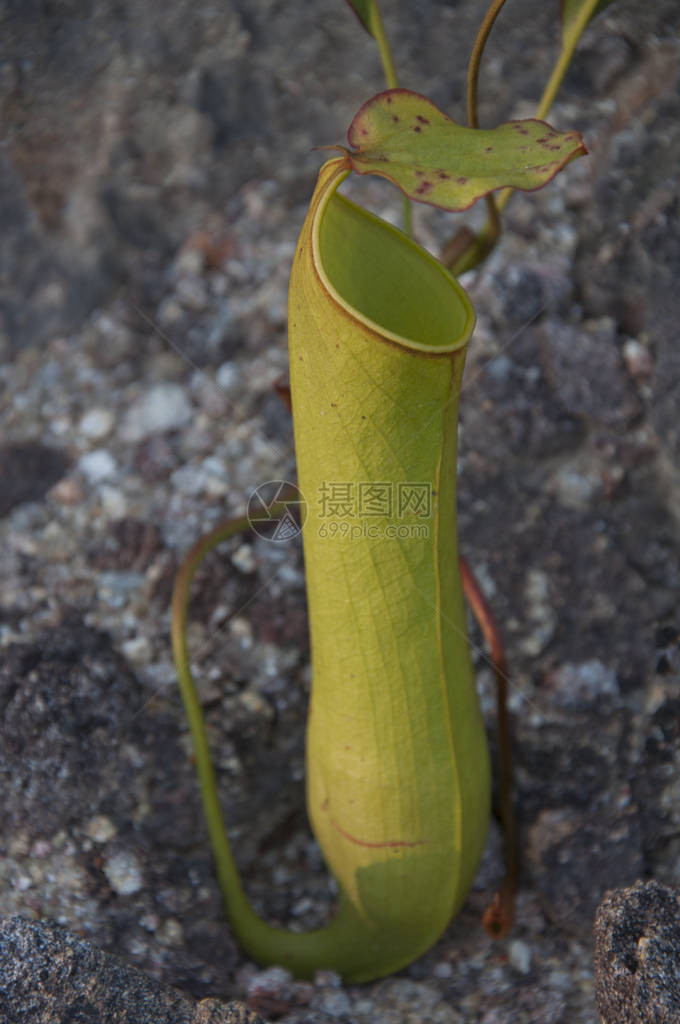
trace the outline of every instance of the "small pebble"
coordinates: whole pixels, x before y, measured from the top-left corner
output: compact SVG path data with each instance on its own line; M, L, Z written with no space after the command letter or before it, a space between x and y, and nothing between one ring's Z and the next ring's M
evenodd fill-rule
M551 988L564 992L568 992L573 985L573 979L567 971L553 970L548 975L546 979Z
M559 470L554 478L554 491L559 502L564 508L579 509L587 509L597 490L597 483L591 478L570 467L566 466Z
M92 440L100 440L107 436L112 430L114 423L114 415L112 411L102 408L93 408L83 415L78 425L79 432L85 437Z
M250 650L253 646L253 632L251 623L244 616L236 616L229 621L229 628L232 634L238 638L240 646L243 650Z
M84 498L84 493L81 484L73 477L65 477L51 488L49 494L51 499L63 505L75 505L81 502Z
M103 485L100 491L100 498L104 512L109 520L119 520L125 518L128 512L128 504L125 496L120 489L107 485Z
M330 970L323 969L316 971L314 978L314 985L317 987L321 987L342 988L342 978L337 972Z
M178 491L188 496L195 497L203 493L205 489L206 476L201 466L186 465L172 473L171 480L173 487Z
M222 496L226 494L228 489L227 478L228 476L226 466L222 460L214 456L210 456L203 460L202 468L205 474L205 490L207 494L215 496Z
M229 394L240 386L239 374L233 362L225 362L218 368L215 378L216 383L220 389Z
M550 578L543 570L534 568L528 571L525 583L525 594L528 604L528 616L534 621L541 622L552 615L550 600Z
M629 339L624 343L623 350L623 357L627 372L632 378L649 377L653 372L654 366L651 354L647 348L635 339Z
M271 967L254 974L247 985L247 1002L250 1008L266 1016L280 1016L289 1009L293 1001L293 980L291 974L285 969L278 967Z
M143 877L141 869L135 855L128 851L120 851L113 854L105 861L103 869L112 889L120 895L131 895L140 891L143 886Z
M47 524L43 531L42 538L43 544L42 549L45 557L58 562L62 562L74 555L77 550L77 542L74 536L70 533L55 520Z
M446 961L441 962L436 964L433 969L433 976L439 979L446 980L452 977L454 972L452 964Z
M144 636L138 636L124 642L121 648L124 655L131 662L138 665L147 664L151 658L151 648L148 638Z
M50 432L58 437L63 437L71 432L72 426L71 421L66 417L57 417L49 425Z
M593 659L580 663L565 663L552 673L551 681L565 703L581 706L586 702L591 702L606 696L614 697L619 695L619 686L616 671L598 659Z
M7 540L7 546L9 550L28 556L34 556L38 553L39 547L35 537L21 531L14 531L9 534Z
M509 380L517 365L511 359L504 355L499 355L484 367L484 372L495 381L502 382Z
M231 560L235 567L245 574L251 574L256 571L257 565L251 544L243 544L231 555Z
M138 398L128 410L124 418L121 430L121 436L124 441L135 443L156 434L178 429L187 424L193 416L193 411L184 391L179 385L167 383L157 385Z
M265 719L270 720L274 719L274 710L267 700L260 694L254 690L250 689L245 689L239 696L239 701L249 712L260 716Z
M314 901L309 897L302 897L294 903L291 909L292 916L300 917L308 913L314 909Z
M120 608L129 600L138 594L144 582L143 574L136 572L118 572L110 571L100 573L97 582L97 589L99 598L112 608Z
M524 975L529 973L531 966L532 953L529 945L521 940L517 939L510 942L508 946L508 954L511 965L519 972Z
M527 617L532 624L532 631L530 635L522 640L520 646L523 652L531 656L539 654L547 644L553 635L556 623L555 615L551 605L549 576L542 570L538 569L531 569L527 574L524 589L527 613Z
M369 999L360 999L354 1003L354 1010L357 1015L367 1015L375 1013L375 1005L373 1001Z
M166 327L171 327L181 320L184 314L182 308L173 296L169 296L162 300L158 307L157 316L159 323Z
M90 484L95 484L115 476L117 469L116 463L112 455L106 449L97 449L83 455L78 462L78 467Z
M89 838L96 842L103 843L108 841L116 835L116 827L111 818L106 815L96 815L85 824L84 831Z
M205 262L205 257L204 253L200 248L186 244L181 250L174 261L173 270L178 276L182 275L186 275L190 278L198 278L203 273Z
M331 1016L336 1018L348 1016L351 1010L351 1004L347 993L341 990L335 990L324 995L321 1004L322 1010Z
M207 290L205 284L201 278L193 277L181 277L177 283L176 288L176 296L181 305L186 309L196 312L200 312L207 306L208 300Z
M179 921L174 918L167 918L156 931L156 937L161 945L178 948L184 944L184 935L182 927Z

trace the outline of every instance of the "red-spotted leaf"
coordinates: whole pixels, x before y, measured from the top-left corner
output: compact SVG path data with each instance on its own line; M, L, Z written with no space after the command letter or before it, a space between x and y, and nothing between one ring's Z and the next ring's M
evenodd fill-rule
M375 38L376 36L375 26L379 17L375 0L345 0L354 11L366 31Z
M364 104L353 120L347 137L353 150L347 154L353 170L360 174L375 174L391 180L410 198L448 210L463 210L492 190L508 186L529 191L542 187L571 160L587 152L579 132L559 133L544 122L535 120L511 121L492 130L472 129L458 125L422 95L401 89L392 89L379 94Z
M614 0L560 0L562 31L566 36L575 30L580 35L587 22L597 14L611 4Z

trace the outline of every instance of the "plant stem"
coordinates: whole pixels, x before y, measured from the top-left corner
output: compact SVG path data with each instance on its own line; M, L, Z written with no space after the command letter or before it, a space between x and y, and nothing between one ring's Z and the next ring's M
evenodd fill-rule
M442 251L441 262L456 276L482 262L495 246L500 235L501 227L498 209L493 193L489 193L485 197L487 208L487 223L477 236L464 225L446 245ZM475 39L468 64L467 83L467 114L469 128L478 128L477 102L478 98L478 82L482 56L492 28L506 0L492 0Z
M385 31L378 3L374 0L373 9L373 17L371 23L371 32L378 45L381 60L388 88L398 88L398 80L391 50ZM409 237L413 237L412 220L412 203L405 195L402 199L402 214L403 230Z
M583 6L569 33L563 35L562 47L560 55L542 95L535 114L536 119L542 119L546 117L561 85L580 38L597 5L597 0L591 0Z
M478 112L477 107L479 74L483 52L496 19L505 3L505 0L492 0L475 40L469 60L467 82L467 114L469 128L478 128ZM501 227L498 211L493 194L489 192L485 197L487 208L487 221L483 237L475 240L473 249L477 262L481 262L494 247L500 235Z
M545 87L533 117L540 120L546 118L552 106L567 71L580 38L596 6L597 0L592 1L583 7L575 23L577 27L567 36L563 36L562 47L557 61L554 66L549 80ZM504 209L513 193L513 189L507 188L500 193L497 199L497 205L499 212Z
M469 128L478 128L477 106L478 81L482 55L493 25L506 0L493 0L478 31L472 50L468 66L467 89L467 112Z
M189 723L195 758L196 769L200 784L205 816L223 895L230 905L230 913L240 914L247 903L229 845L220 807L214 770L210 754L202 711L191 673L186 636L186 627L190 585L196 571L207 554L223 541L248 528L248 520L244 517L220 523L193 546L186 557L176 577L173 593L171 619L172 650L182 698Z
M512 795L513 783L511 734L507 703L508 676L506 658L500 630L491 609L475 576L466 560L460 555L459 562L464 593L472 612L480 627L490 652L496 680L497 700L498 763L498 813L503 830L505 843L506 874L483 918L484 927L495 938L503 938L510 929L514 916L514 903L519 870L519 847Z
M189 724L208 832L215 859L219 883L228 914L239 931L241 942L252 950L261 932L276 942L282 933L277 934L255 915L244 892L230 846L220 806L215 775L209 748L203 715L191 672L186 633L188 604L192 579L206 555L221 543L251 527L247 516L221 522L195 543L186 556L176 576L172 597L171 626L172 652L181 695ZM269 507L272 517L287 509L286 497ZM251 944L244 938L243 931L255 938Z
M372 33L378 45L382 64L388 88L398 88L398 82L392 54L384 28L382 18L377 1L374 4L374 17L371 22L371 27Z
M442 254L442 261L453 274L458 275L482 262L494 247L500 234L500 222L499 215L505 208L515 189L507 188L501 190L493 201L495 208L493 215L489 205L489 215L484 226L472 242L463 237L458 242L458 234L447 244ZM563 31L561 50L534 114L535 119L542 120L546 118L562 83L580 38L595 10L598 0L590 0L580 8L578 16L571 25L568 32ZM505 0L495 0L488 12L480 29L471 55L468 76L468 118L471 127L476 127L477 82L482 51L491 26Z

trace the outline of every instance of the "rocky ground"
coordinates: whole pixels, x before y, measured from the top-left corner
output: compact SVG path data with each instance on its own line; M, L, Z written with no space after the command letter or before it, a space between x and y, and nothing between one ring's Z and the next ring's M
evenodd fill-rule
M303 984L253 966L237 948L221 912L169 650L169 603L174 571L193 540L225 515L242 513L251 491L265 480L295 476L291 424L273 386L286 375L286 284L291 255L321 157L310 147L340 140L356 108L383 85L374 46L339 0L145 4L132 0L87 6L59 1L7 6L0 45L0 98L4 139L0 154L0 615L3 802L0 807L0 915L54 920L194 998L242 999L265 1017L285 1022L589 1024L594 1021L591 921L606 890L647 877L680 889L680 607L680 344L680 209L680 16L675 0L617 0L589 29L550 121L583 130L590 152L540 194L516 196L507 211L508 232L485 268L465 279L479 313L461 405L460 540L501 621L508 645L523 861L516 925L508 941L493 944L480 927L480 915L502 870L495 824L480 876L462 912L432 951L398 976L370 985L344 987L329 973ZM321 919L333 895L305 821L303 792L303 733L309 678L301 548L242 536L206 561L191 607L191 646L231 833L252 899L270 918L305 928ZM404 84L424 92L462 121L465 57L484 3L407 2L384 2L385 18ZM504 12L483 67L482 123L530 114L555 52L557 1L515 0ZM416 215L418 237L436 251L456 226L453 217L422 209ZM353 190L385 216L397 219L400 200L383 184L360 182ZM493 743L494 711L489 668L477 654L482 699Z

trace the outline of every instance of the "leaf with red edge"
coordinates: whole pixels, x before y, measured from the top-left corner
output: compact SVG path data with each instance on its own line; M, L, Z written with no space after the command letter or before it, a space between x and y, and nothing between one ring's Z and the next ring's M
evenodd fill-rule
M510 121L492 130L469 129L454 122L426 97L404 89L391 89L374 96L359 110L349 129L348 138L352 150L347 153L352 169L361 174L374 174L391 180L411 199L449 210L464 210L488 192L507 186L529 191L542 187L571 160L587 152L580 134L574 131L561 134L544 122L535 120Z

